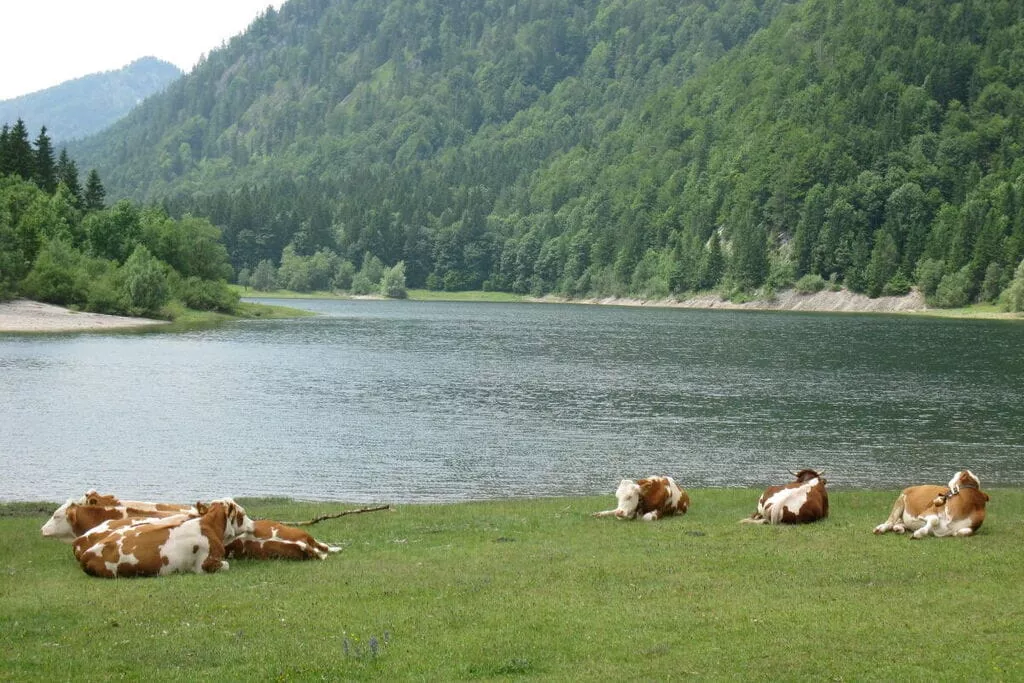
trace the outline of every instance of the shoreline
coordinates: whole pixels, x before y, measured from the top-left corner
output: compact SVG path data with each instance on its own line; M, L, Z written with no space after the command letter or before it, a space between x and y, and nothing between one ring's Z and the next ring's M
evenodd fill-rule
M10 301L0 302L0 333L83 332L128 329L167 325L167 321L144 318L75 311L60 306L24 299L15 299Z

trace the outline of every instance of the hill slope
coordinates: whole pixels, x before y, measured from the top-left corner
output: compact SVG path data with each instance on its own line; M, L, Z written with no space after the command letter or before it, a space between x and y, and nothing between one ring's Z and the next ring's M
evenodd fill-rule
M95 134L121 118L145 98L164 89L168 84L181 76L183 72L174 65L152 57L144 57L118 70L93 74L69 81L47 89L0 102L0 122L12 123L19 118L23 119L29 129L35 131L45 124L51 138L57 143Z
M73 149L86 166L98 166L112 194L163 200L172 211L204 214L221 226L236 268L279 259L289 243L300 260L326 248L358 265L368 252L389 264L404 260L410 286L656 296L711 287L781 287L806 274L836 281L871 295L904 293L912 283L952 305L964 299L992 299L1007 287L1024 253L1024 128L1024 6L1011 2L897 0L702 0L683 3L639 0L438 2L289 0L278 12L271 10L190 74L108 131Z

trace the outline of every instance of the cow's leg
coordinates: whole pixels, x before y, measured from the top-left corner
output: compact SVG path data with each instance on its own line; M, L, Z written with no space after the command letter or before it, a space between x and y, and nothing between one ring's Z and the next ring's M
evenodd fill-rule
M921 539L936 531L939 521L937 515L928 515L925 519L925 524L913 533L911 537L913 539Z
M642 519L646 521L656 521L660 519L663 515L660 509L656 509L649 512L643 515Z
M613 510L608 510L592 513L592 517L600 517L615 516L620 511L617 509L611 509Z
M974 529L970 527L966 527L957 531L952 535L963 537L970 536L974 534Z
M902 523L902 519L905 508L905 495L901 493L894 504L887 520L883 523L875 527L874 534L883 534L889 531L894 531L897 533L904 533L905 529Z

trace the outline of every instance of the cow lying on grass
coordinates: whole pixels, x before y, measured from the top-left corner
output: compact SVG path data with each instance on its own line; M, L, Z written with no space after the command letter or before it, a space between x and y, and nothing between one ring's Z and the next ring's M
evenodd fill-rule
M269 520L256 520L252 531L244 533L229 543L226 548L228 557L235 558L266 559L325 559L329 553L339 552L341 548L328 545L317 540L301 529Z
M820 473L810 469L804 469L794 473L795 480L786 485L768 487L759 499L756 512L740 522L759 524L785 524L808 523L828 517L828 497L826 487L827 481Z
M615 509L592 513L596 517L614 516L621 519L635 519L639 517L647 521L655 521L664 516L686 513L690 503L689 495L670 476L653 476L644 479L634 480L625 479L621 481L616 492L618 505Z
M105 522L117 520L136 520L146 518L159 518L186 513L196 513L195 506L170 506L161 504L162 509L157 509L155 504L133 502L106 504L89 503L86 496L81 499L69 499L57 509L41 529L42 536L48 537L71 543L78 537Z
M41 530L43 536L57 538L74 545L76 559L84 549L90 546L89 539L97 540L99 533L184 514L198 517L197 507L177 504L122 500L112 494L101 494L91 489L78 499L70 499L57 509ZM255 520L252 531L247 531L226 544L226 555L231 558L262 559L323 559L340 549L318 541L304 530L269 520Z
M252 531L254 525L243 508L231 499L214 500L210 505L197 504L198 517L188 514L165 518L153 518L113 529L93 544L77 553L80 566L88 575L109 578L164 575L176 572L211 573L230 568L225 558L225 542L230 542L240 535Z
M933 485L919 485L904 489L897 499L887 520L873 529L875 534L883 534L889 531L903 533L907 530L913 531L912 538L919 539L931 534L938 537L951 536L970 536L981 527L986 515L986 506L989 496L980 489L980 481L970 470L963 470L956 473L945 487Z

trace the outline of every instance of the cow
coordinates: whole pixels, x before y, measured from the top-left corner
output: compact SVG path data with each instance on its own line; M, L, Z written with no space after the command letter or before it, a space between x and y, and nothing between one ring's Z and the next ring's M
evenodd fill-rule
M318 541L302 529L285 525L271 520L255 520L253 530L237 537L226 545L226 553L228 558L268 559L325 559L330 553L339 552L342 548L330 546Z
M111 520L134 519L157 517L167 517L184 513L195 513L194 506L171 506L162 504L140 503L129 501L130 505L125 505L114 499L114 504L103 503L99 504L91 503L87 495L79 499L69 499L54 512L51 517L42 527L41 532L44 537L54 538L71 544L79 536L104 522Z
M191 510L193 506L187 505L142 501L124 501L111 494L101 494L94 490L88 490L79 502L84 505L107 506L124 506L140 511L170 512L174 513Z
M206 504L198 503L196 508L199 515L148 520L143 523L117 528L82 551L78 559L83 571L92 576L109 578L164 575L177 572L211 573L230 568L225 558L225 545L239 536L253 531L254 524L243 508L229 497Z
M666 516L686 513L690 504L689 496L675 481L671 476L653 476L636 480L622 479L616 492L618 505L615 509L592 513L596 517L614 516L620 519L633 519L640 518L646 521L654 521Z
M954 536L971 536L981 527L986 515L986 506L989 496L981 490L980 480L969 470L962 470L955 473L946 486L928 485L911 486L903 490L894 504L887 520L874 528L874 534L883 534L890 531L903 534L908 529L913 531L911 539L920 539L930 534L937 537Z
M740 522L758 524L786 524L809 523L828 517L828 497L826 487L827 481L822 474L811 469L804 469L793 473L795 480L785 485L768 487L760 497L756 512Z

